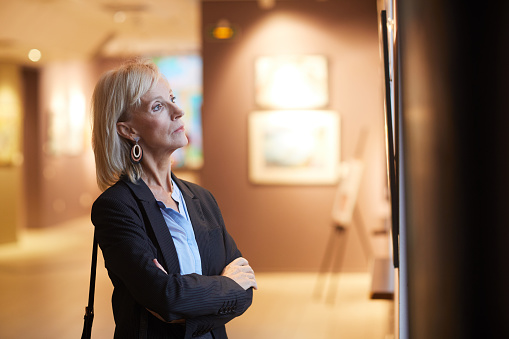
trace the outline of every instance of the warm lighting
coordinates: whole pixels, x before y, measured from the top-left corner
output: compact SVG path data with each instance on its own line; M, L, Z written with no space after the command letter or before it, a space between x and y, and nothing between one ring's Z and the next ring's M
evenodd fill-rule
M85 123L86 105L84 94L77 88L60 88L54 91L51 102L51 109L49 130L51 142L49 152L52 154L64 154L73 155L80 154L83 148L83 127Z
M223 19L218 22L217 26L213 29L212 34L214 38L222 40L231 39L234 35L235 33L228 20Z
M32 61L34 62L38 62L41 58L42 54L41 53L38 49L31 49L28 54L28 58Z
M66 204L64 200L60 198L58 198L53 201L53 210L60 213L64 212L66 209Z
M316 55L283 55L279 56L260 57L256 60L255 69L256 93L256 102L260 107L264 107L282 109L294 108L301 109L318 108L323 107L328 103L328 88L327 61L324 56Z
M127 16L126 16L125 12L121 11L117 11L114 15L114 17L113 18L115 23L121 23L125 22Z
M275 5L275 0L258 0L258 4L261 9L270 9L274 7Z
M84 207L90 207L92 204L94 200L91 194L87 193L82 193L80 196L79 201L81 206Z
M16 65L2 64L0 67L0 167L5 166L19 166L22 162L22 153L21 149L22 137L22 123L23 113L21 95L21 73Z
M81 91L81 89L75 89L69 91L68 96L68 101L69 123L69 128L73 130L80 130L85 123L86 107L86 100L84 95Z
M296 184L300 185L335 184L338 177L337 168L340 150L339 145L339 131L340 125L339 116L335 111L315 110L279 110L275 111L255 111L249 117L249 177L252 182L260 184Z

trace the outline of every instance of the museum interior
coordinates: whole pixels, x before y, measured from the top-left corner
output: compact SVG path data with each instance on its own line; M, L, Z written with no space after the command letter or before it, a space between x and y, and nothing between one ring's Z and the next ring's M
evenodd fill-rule
M89 294L94 227L90 219L91 206L99 194L91 136L91 97L99 76L130 59L142 57L154 61L170 84L184 115L188 145L173 154L172 173L212 191L229 232L255 272L258 285L251 308L225 326L230 339L316 339L509 338L509 271L504 258L509 258L509 143L508 139L509 7L503 3L483 8L467 8L458 1L381 0L0 0L0 305L0 338L72 338L80 335ZM112 338L115 327L111 306L112 286L100 250L98 255L92 338Z

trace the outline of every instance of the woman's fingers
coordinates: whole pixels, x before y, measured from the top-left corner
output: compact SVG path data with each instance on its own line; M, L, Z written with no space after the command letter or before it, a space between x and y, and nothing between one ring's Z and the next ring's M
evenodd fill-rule
M226 266L223 271L221 275L225 276L233 280L238 284L245 290L252 287L257 290L257 284L254 272L246 259L242 257L239 257ZM161 270L166 274L168 274L166 271L158 261L157 259L153 259L154 264Z
M253 269L249 266L248 262L245 258L239 257L226 266L223 271L222 275L230 278L240 285L240 286L246 290L251 287L257 289L257 285Z
M235 265L242 266L249 265L248 260L242 257L238 257L229 264L230 265Z
M157 259L153 259L154 264L155 262L156 267L157 267L162 270L165 274L169 274L166 271L158 261Z

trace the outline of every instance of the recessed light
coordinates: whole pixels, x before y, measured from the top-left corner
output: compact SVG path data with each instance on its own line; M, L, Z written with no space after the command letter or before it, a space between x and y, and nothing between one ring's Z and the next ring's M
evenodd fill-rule
M38 62L41 58L42 54L41 53L38 49L31 49L28 54L28 58L32 61L34 62Z

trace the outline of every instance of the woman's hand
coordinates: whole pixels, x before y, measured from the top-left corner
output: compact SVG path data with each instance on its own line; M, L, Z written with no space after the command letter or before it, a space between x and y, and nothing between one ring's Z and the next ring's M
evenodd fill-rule
M221 274L223 276L225 276L233 280L238 284L245 290L246 290L252 287L257 290L257 285L253 269L249 265L248 261L244 257L239 257L226 266Z
M153 261L156 266L157 267L161 270L166 274L169 274L166 271L158 261L157 259L153 259Z

